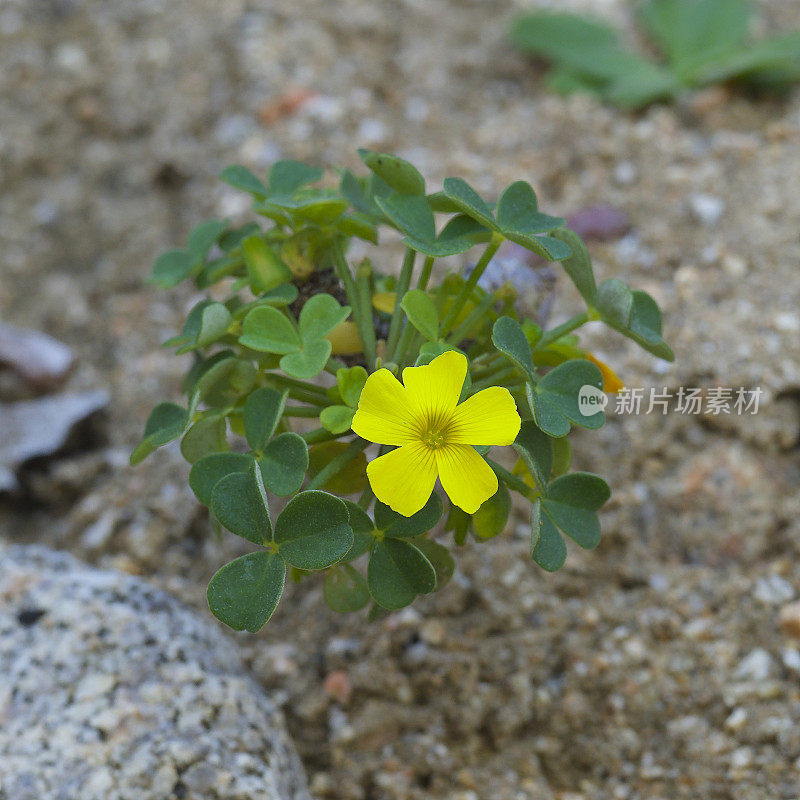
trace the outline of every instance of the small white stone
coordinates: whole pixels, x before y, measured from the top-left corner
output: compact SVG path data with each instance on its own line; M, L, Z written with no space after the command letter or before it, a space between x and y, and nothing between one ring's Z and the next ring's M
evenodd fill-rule
M729 715L724 724L727 729L733 732L737 732L742 730L748 718L748 713L746 709L742 707L738 707Z
M371 143L384 141L388 135L388 128L382 121L372 118L363 119L359 126L356 138L359 141L366 143Z
M800 676L800 651L793 648L787 648L782 651L782 661L785 667L792 672Z
M792 333L800 331L800 317L794 314L787 312L782 312L775 315L773 319L774 327L779 331Z
M725 202L720 198L712 195L704 194L696 194L691 196L689 201L692 214L700 222L706 225L715 225L720 219L725 210Z
M792 600L795 595L795 591L793 587L789 582L777 575L773 574L758 580L755 585L753 593L756 598L765 604L774 605L782 604Z
M761 681L765 680L770 677L773 666L773 660L770 654L764 648L756 648L747 655L739 664L735 672L735 677L740 680Z

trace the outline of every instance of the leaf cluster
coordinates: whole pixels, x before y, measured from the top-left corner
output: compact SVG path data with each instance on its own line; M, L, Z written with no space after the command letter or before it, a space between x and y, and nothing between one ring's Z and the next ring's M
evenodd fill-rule
M512 25L511 38L519 48L553 63L548 78L550 88L560 93L588 92L625 108L639 108L653 102L672 98L686 91L733 80L757 88L769 88L782 91L800 80L800 29L753 42L748 34L752 8L748 0L643 0L636 4L637 19L657 59L631 51L622 44L616 31L609 25L577 14L541 12L519 16Z
M515 494L531 508L531 558L545 570L559 569L566 556L565 535L586 549L599 543L598 511L610 493L600 477L569 471L571 452L567 437L574 426L594 429L603 424L604 414L582 415L577 398L581 386L603 387L601 371L588 360L574 332L587 321L600 320L660 358L673 358L661 335L661 315L653 299L613 278L597 286L588 250L562 218L541 212L533 188L524 181L514 181L491 203L460 177L446 178L441 191L429 192L419 170L400 157L361 150L364 176L344 168L332 183L319 168L294 161L276 162L264 181L240 165L226 168L221 178L250 197L255 220L238 226L226 221L205 221L189 233L186 245L157 258L150 282L165 289L190 280L204 295L190 311L181 332L164 344L193 358L183 383L184 403L166 402L155 407L130 461L138 463L160 447L176 441L190 466L189 483L198 500L208 507L213 530L227 529L257 549L223 566L212 579L207 593L212 612L236 630L258 631L276 609L286 582L324 572L323 595L334 611L355 612L370 606L369 618L409 605L416 597L443 588L456 566L442 533L451 532L454 546L484 543L506 530ZM476 447L498 476L498 492L470 516L434 492L421 512L403 518L373 497L366 473L368 443L351 432L351 423L370 372L386 367L399 376L403 367L425 364L451 348L465 354L470 364L461 399L490 386L504 386L512 393L524 423L507 457ZM518 314L513 285L486 292L478 283L499 245L508 239L551 261L558 261L586 303L586 312L548 331ZM347 254L354 238L376 246L386 228L399 232L407 250L398 273L378 271L369 259L355 265ZM465 253L483 248L473 267L432 280L436 259Z

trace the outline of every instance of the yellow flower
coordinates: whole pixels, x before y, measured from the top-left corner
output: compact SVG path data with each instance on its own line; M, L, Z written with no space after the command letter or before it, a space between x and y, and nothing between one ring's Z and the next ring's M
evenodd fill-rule
M363 389L352 425L354 433L371 442L398 446L394 450L371 461L366 468L369 482L377 498L403 516L411 516L423 507L432 493L437 476L451 501L468 513L473 514L498 488L497 476L472 445L509 445L515 440L521 425L515 402L508 390L502 387L491 387L478 392L462 403L458 403L468 368L466 356L450 350L424 366L403 369L403 385L385 368L370 375Z
M603 379L603 390L607 393L617 394L624 388L624 384L615 373L609 365L597 358L590 352L586 352L586 358L600 369Z

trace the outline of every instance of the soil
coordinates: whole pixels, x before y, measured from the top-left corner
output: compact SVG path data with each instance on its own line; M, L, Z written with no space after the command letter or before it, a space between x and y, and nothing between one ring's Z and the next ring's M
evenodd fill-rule
M40 542L153 579L205 613L206 579L238 548L231 536L217 543L185 482L188 470L175 447L163 449L134 470L125 465L152 405L177 396L185 363L158 345L176 331L197 296L188 286L162 293L143 283L158 252L181 244L189 227L212 215L247 220L247 202L215 179L224 164L241 163L263 173L280 156L357 167L357 145L410 157L436 188L447 175L460 175L491 196L516 178L530 179L548 213L566 215L586 206L609 205L627 214L633 228L622 239L591 244L599 278L618 277L653 294L661 305L676 364L659 362L610 331L591 328L582 339L633 388L762 388L757 415L614 414L600 432L574 436L575 466L605 475L615 493L602 515L604 542L590 554L571 548L566 568L547 576L528 560L527 523L521 516L496 540L462 549L457 575L446 590L376 624L327 611L316 579L290 588L273 620L259 635L231 635L257 677L281 703L318 797L348 800L493 800L796 799L800 782L800 586L800 238L800 92L778 102L714 89L632 116L583 97L561 98L545 93L541 70L507 45L504 31L522 3L509 0L345 0L334 4L307 0L5 0L0 6L0 314L7 323L41 329L71 345L78 360L67 389L111 391L104 446L40 466L32 499L0 501L0 527L7 540ZM774 0L757 4L761 30L800 26L796 5ZM551 314L556 323L580 308L577 293L561 276ZM558 4L595 10L625 24L627 5L610 0Z

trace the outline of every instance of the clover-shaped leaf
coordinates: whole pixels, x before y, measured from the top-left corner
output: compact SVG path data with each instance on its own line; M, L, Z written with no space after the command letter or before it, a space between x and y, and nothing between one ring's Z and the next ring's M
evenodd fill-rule
M353 547L354 539L347 508L342 500L326 492L315 490L306 490L290 500L275 523L274 540L282 557L289 564L300 569L313 570L325 569L340 560Z
M320 414L320 422L325 429L335 434L342 434L349 430L356 410L346 405L333 405L323 409Z
M139 463L157 448L179 437L184 432L189 419L189 412L185 408L170 402L165 402L157 405L150 414L146 423L143 438L139 445L135 448L130 457L130 462L133 466Z
M267 498L260 470L256 462L252 458L246 472L234 472L225 476L217 482L211 494L210 508L219 522L231 532L255 544L264 545L272 540L272 529Z
M279 392L274 389L265 387L257 390L249 395L245 404L243 414L243 421L246 438L252 450L261 452L273 435L283 413L288 392Z
M320 340L313 340L303 344L302 349L298 352L285 355L281 358L280 366L287 374L300 379L308 379L316 376L323 370L332 352L332 346L330 341L324 339Z
M305 304L300 314L299 323L300 336L304 343L322 339L329 332L348 317L351 310L349 306L341 306L332 295L324 294L318 294L311 297Z
M239 343L254 350L282 354L297 352L301 348L302 343L297 330L287 316L277 308L270 306L258 306L250 311L244 319L242 330L242 334L239 338Z
M252 235L242 242L242 252L245 260L252 289L257 294L267 292L291 281L292 275L289 269L260 236Z
M430 341L436 341L439 337L439 321L437 308L432 298L424 291L420 289L412 289L405 294L401 302L401 306L411 324Z
M188 235L187 240L187 249L191 256L195 266L206 258L211 248L225 231L228 227L228 221L213 220L209 220L199 224L192 229Z
M234 473L246 473L254 462L254 458L250 454L223 452L205 455L192 465L189 476L189 485L200 502L210 508L213 491L218 482L227 476Z
M443 186L445 195L458 210L475 220L485 227L494 230L499 229L488 205L472 187L461 178L449 177L444 180Z
M376 603L387 609L398 609L410 604L417 595L434 591L436 584L436 572L430 561L419 549L409 542L399 539L387 538L376 543L371 555L368 568L367 579L369 590Z
M359 148L358 154L366 166L396 192L406 195L425 195L425 180L419 171L411 164L403 159L393 155L374 152Z
M421 196L393 193L385 197L377 197L376 202L392 223L402 232L412 239L422 242L433 242L435 238L435 222L433 213L426 198Z
M395 539L409 539L420 535L428 531L438 523L443 513L443 505L441 499L437 493L433 492L423 508L411 516L407 517L399 514L383 503L376 501L374 511L376 528L382 531L385 537Z
M342 613L356 612L366 607L370 600L370 594L364 577L353 567L349 563L332 567L326 575L323 587L323 596L328 607L337 612Z
M608 325L634 341L644 349L660 358L670 361L674 360L674 354L669 346L662 339L662 324L661 313L656 303L650 295L640 290L631 291L624 283L616 279L605 280L598 288L596 307L603 321Z
M176 286L192 274L193 260L191 255L188 251L181 249L174 249L159 255L153 265L151 275L147 281L162 289L167 289Z
M187 430L181 442L181 453L189 463L194 463L204 456L210 453L225 451L229 449L226 439L227 424L224 416L210 416L199 420Z
M598 476L587 473L578 472L561 476L550 483L544 496L535 500L532 515L531 555L534 561L547 571L555 571L563 565L566 557L566 548L559 529L569 536L584 549L595 548L600 540L600 528L597 512L610 496L610 491L606 483Z
M270 441L263 449L263 454L260 460L260 465L265 485L272 493L282 497L289 496L298 491L303 482L309 461L308 449L305 440L296 433L289 431L280 434Z
M507 187L498 200L497 209L497 224L503 232L513 232L521 234L534 234L547 232L566 225L566 220L541 213L538 209L538 201L532 188L526 181L516 181Z
M368 376L367 371L362 367L358 365L350 368L342 368L337 371L337 386L340 397L345 404L352 408L356 408Z
M166 342L167 345L180 345L176 352L179 355L200 347L204 347L217 341L227 332L234 318L226 306L220 303L208 300L204 300L197 304L191 311L180 335Z
M581 391L585 386L602 392L603 383L602 374L597 366L584 359L572 359L561 364L553 369L536 384L527 383L526 389L530 407L537 425L546 433L556 438L567 435L572 424L596 430L604 424L605 416L602 411L591 412L595 406L581 407L580 400Z
M265 185L248 169L240 165L232 165L225 168L220 175L221 180L222 180L235 188L251 194L257 199L264 199L269 193Z
M293 160L282 160L274 163L270 169L269 178L269 195L290 196L302 186L320 180L323 174L323 168L315 167Z
M534 371L534 366L531 353L531 347L523 329L519 322L508 316L502 316L494 323L492 334L492 341L497 349L501 351L526 373L531 380L535 380Z
M513 445L530 472L539 490L543 493L552 473L554 456L553 449L553 441L563 441L559 439L554 440L540 429L538 425L531 420L525 420L522 424L518 435Z
M455 562L448 548L431 539L421 536L414 539L412 543L427 558L434 568L436 576L436 583L433 591L438 591L444 587L452 577L455 570Z
M350 523L354 536L354 543L352 547L345 555L342 560L345 561L351 561L369 550L373 543L375 530L374 523L367 513L358 505L349 500L344 500L346 506L348 510Z
M563 267L588 306L596 305L598 291L593 271L592 262L585 244L575 231L565 228L561 228L552 232L552 236L567 244L571 251L570 257L561 260Z
M366 467L367 463L365 454L361 452L341 470L326 481L323 488L337 494L352 494L363 491L367 485ZM313 478L334 458L346 450L348 446L346 442L334 441L320 443L309 450L309 475Z

